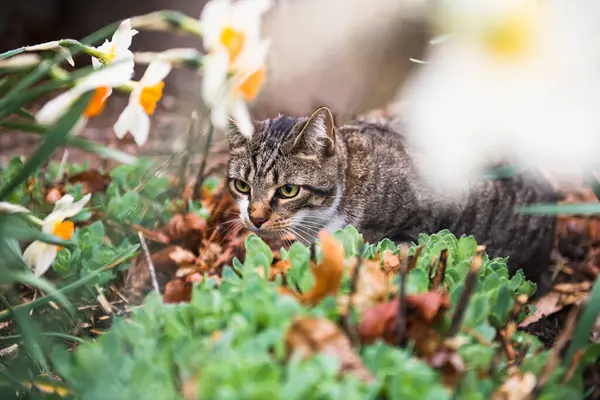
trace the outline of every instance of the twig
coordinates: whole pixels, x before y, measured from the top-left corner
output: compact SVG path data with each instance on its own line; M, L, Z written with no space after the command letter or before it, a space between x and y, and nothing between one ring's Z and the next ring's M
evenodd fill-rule
M466 278L464 289L459 300L449 331L447 332L447 336L450 337L456 335L459 330L462 323L462 320L470 299L472 295L477 281L479 270L482 264L482 254L485 248L484 246L479 246L477 253L474 258L469 272Z
M408 271L406 272L409 272L415 269L416 267L417 262L421 252L422 252L423 248L423 246L420 246L416 248L415 253L412 258L409 259L408 267Z
M563 331L556 341L549 355L545 366L537 381L536 387L533 389L534 399L548 381L551 375L554 371L559 363L560 359L560 354L575 330L575 325L580 309L578 305L574 305L567 317Z
M407 320L406 284L406 279L408 272L408 266L413 260L415 256L407 258L401 256L403 252L399 253L400 264L399 275L400 279L398 311L398 317L396 329L396 345L400 347L403 343L406 330Z
M60 162L56 177L55 178L55 182L57 182L61 181L64 173L65 167L69 155L69 151L67 148L64 152Z
M431 286L431 289L434 290L438 289L443 283L445 278L445 274L447 265L448 250L444 248L441 252L439 260L436 267Z
M194 189L194 198L201 201L202 195L202 187L205 177L204 175L206 167L209 150L212 145L213 134L214 132L214 127L211 122L208 130L202 161L198 172Z
M358 286L358 282L360 275L360 271L362 264L362 258L363 248L359 253L356 258L356 263L352 273L350 291L348 299L348 306L346 311L341 317L341 321L342 327L349 338L352 344L355 346L359 344L359 337L355 327L351 324L350 319L354 306L353 301L355 293L356 294Z
M179 179L179 191L182 192L185 190L185 177L187 168L190 160L193 153L193 146L198 118L198 113L195 111L193 111L190 117L190 123L187 134L186 147L185 151L184 151L178 175Z
M147 261L148 267L150 274L153 286L156 292L160 293L158 282L156 276L156 272L153 264L151 258L143 233L140 231L138 231L138 236Z

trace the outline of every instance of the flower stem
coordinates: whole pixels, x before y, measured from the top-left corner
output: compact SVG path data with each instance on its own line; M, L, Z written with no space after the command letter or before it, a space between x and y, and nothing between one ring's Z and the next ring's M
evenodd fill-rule
M107 64L110 62L108 55L98 50L94 46L85 45L77 40L71 39L64 39L58 41L58 45L62 47L69 48L74 48L101 61L102 63Z

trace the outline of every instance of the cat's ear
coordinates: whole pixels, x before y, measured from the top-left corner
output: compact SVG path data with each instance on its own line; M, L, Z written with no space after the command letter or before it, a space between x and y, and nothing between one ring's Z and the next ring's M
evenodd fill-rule
M335 146L335 137L334 120L331 111L326 107L319 107L311 116L302 128L295 140L292 147L293 151L309 155L321 154L329 156L333 154Z
M246 146L249 139L243 135L233 119L228 118L228 123L226 131L226 138L228 142L231 151L235 151L236 149L243 148Z

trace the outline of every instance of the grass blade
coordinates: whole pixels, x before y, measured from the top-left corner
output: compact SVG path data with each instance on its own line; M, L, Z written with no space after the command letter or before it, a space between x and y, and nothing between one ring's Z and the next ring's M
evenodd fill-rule
M0 188L0 201L6 199L13 191L50 158L55 149L64 143L72 128L77 122L84 111L93 93L89 92L80 97L66 114L45 136L43 141L34 153L28 160L20 171L10 181Z
M22 53L25 52L25 47L21 47L19 48L0 53L0 60L8 58Z
M22 334L24 345L35 359L42 367L44 370L49 371L49 365L44 354L41 344L41 337L38 328L34 326L34 321L30 318L28 316L25 310L21 309L17 309L17 307L11 307L9 303L1 296L0 300L6 308L5 312L7 312L9 316L12 316L14 320L19 327L19 330Z
M597 199L600 200L600 183L593 174L589 174L587 177L587 181Z
M600 278L598 278L595 283L590 294L580 318L575 329L573 339L567 351L565 359L565 365L569 366L576 352L587 346L590 342L589 338L594 328L595 322L600 312Z
M519 209L519 212L525 214L561 215L591 215L600 214L600 203L596 202L590 202L588 203L560 204L552 203L542 203L524 206Z
M14 281L36 287L41 290L47 293L50 298L54 298L57 302L61 303L72 316L74 313L74 309L70 301L50 283L46 280L36 276L29 272L24 271L20 272L16 271L17 272L10 272L7 278Z
M124 164L135 164L137 158L134 156L119 150L110 148L92 141L79 137L73 137L71 136L67 138L65 145L69 147L76 148L96 154L101 157L107 159L111 159ZM9 121L0 123L0 126L10 129L12 129L40 135L45 134L49 130L44 126L33 122L25 121Z

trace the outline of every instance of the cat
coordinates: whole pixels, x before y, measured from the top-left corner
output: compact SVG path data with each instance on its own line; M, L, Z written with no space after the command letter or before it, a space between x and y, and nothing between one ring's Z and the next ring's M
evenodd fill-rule
M226 135L229 145L228 184L231 194L239 206L241 223L248 229L263 237L275 237L292 232L300 242L311 243L322 229L333 231L352 224L371 244L388 237L396 243L416 241L419 233L435 233L446 228L457 236L464 234L473 235L479 244L484 244L490 256L509 257L509 268L512 273L522 268L527 278L538 284L538 295L549 288L549 265L556 221L554 217L517 214L515 209L524 204L556 201L557 194L548 181L541 177L520 175L505 179L476 181L465 198L449 202L431 189L420 179L405 139L400 133L379 125L359 121L336 127L331 112L325 107L320 107L309 118L284 116L254 122L255 134L250 138L243 137L232 121Z

